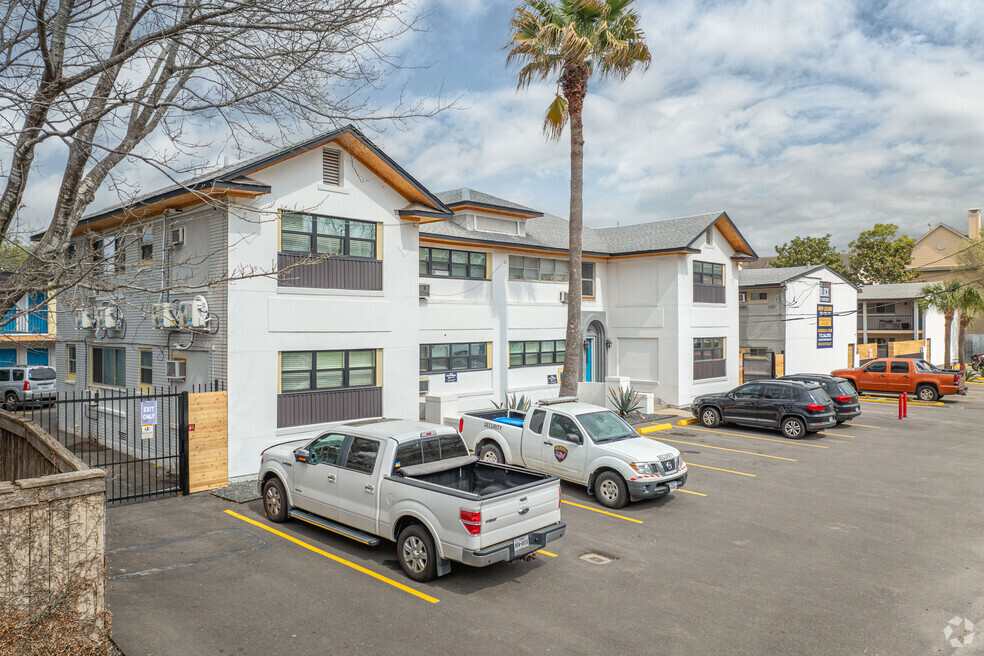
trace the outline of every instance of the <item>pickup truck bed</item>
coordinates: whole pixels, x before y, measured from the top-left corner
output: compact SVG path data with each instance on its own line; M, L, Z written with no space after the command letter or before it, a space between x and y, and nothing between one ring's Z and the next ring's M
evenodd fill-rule
M460 467L431 472L426 470L431 465L419 465L402 469L397 471L397 475L410 481L418 481L456 490L485 499L494 497L497 493L517 491L526 486L537 485L543 482L543 476L518 468L505 465L492 465L478 461L477 457L470 455Z

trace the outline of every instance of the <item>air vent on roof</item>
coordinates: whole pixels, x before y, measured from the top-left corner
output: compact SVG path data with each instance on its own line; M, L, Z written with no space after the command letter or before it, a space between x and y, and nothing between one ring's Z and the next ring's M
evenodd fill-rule
M708 229L705 234L705 244L709 246L713 244L712 232L711 229Z
M323 156L323 183L327 185L338 186L342 186L342 166L341 151L335 149L325 148L322 150Z

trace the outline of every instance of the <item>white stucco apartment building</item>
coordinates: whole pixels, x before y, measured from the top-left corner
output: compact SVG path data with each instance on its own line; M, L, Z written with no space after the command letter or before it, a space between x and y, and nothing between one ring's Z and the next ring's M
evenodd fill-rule
M227 381L230 477L256 472L260 450L274 443L318 431L333 422L373 416L415 417L426 411L424 399L435 396L440 417L472 407L488 407L508 394L555 395L564 351L567 221L472 190L431 193L354 128L348 127L147 195L126 207L117 206L86 216L75 233L76 252L99 259L126 257L106 274L165 279L180 261L186 288L207 302L208 329L192 334L159 322L155 305L180 300L173 291L129 295L124 305L83 292L77 302L120 315L116 329L85 327L74 313L59 313L57 358L60 389L121 389L164 384L179 389L207 379ZM604 229L584 229L585 298L582 317L588 381L623 375L634 387L672 405L687 404L694 394L726 390L737 383L737 262L757 257L728 216L720 213ZM179 380L168 377L164 361L186 360L187 375Z

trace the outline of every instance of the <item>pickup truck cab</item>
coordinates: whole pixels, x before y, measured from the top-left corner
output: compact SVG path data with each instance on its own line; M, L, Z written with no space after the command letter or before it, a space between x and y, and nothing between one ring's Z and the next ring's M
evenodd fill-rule
M530 412L498 409L464 413L459 423L459 430L467 445L484 462L514 464L583 485L606 507L619 509L631 501L656 497L671 493L686 483L688 468L677 449L640 435L616 414L604 408L567 398L539 402Z
M478 462L453 428L424 422L374 418L336 426L316 437L279 444L262 451L258 481L267 517L276 523L295 518L369 545L379 544L380 538L396 541L397 560L409 578L423 582L450 572L450 560L478 567L534 556L536 550L563 536L566 526L560 519L560 481L556 478L501 464Z
M967 387L964 373L936 371L917 360L905 358L880 358L871 361L858 368L835 370L831 375L847 379L859 391L869 391L913 394L920 400L930 402L950 394L967 394Z

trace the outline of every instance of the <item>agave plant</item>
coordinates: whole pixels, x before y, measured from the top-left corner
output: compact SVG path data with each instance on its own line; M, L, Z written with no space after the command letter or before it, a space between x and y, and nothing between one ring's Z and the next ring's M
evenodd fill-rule
M609 395L616 412L623 418L628 418L630 414L634 413L642 414L639 408L643 402L643 396L632 388L619 388L609 388Z
M516 394L512 394L507 396L503 403L492 402L495 407L499 409L515 410L524 412L528 411L531 405L531 400L524 395L517 398Z

